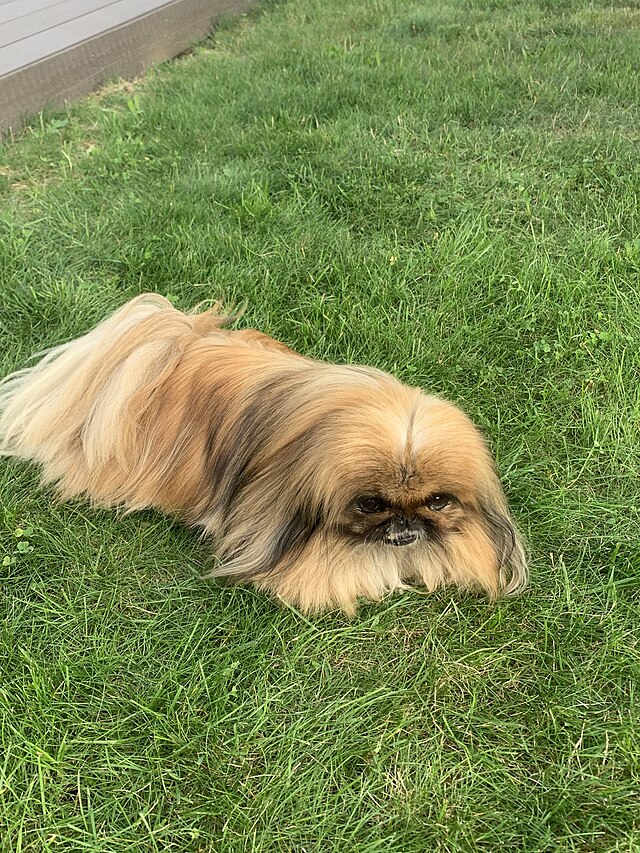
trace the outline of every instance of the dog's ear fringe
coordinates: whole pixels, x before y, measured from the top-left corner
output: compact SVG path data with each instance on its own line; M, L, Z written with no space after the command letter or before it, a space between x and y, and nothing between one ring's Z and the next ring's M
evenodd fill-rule
M307 505L300 508L296 514L280 528L279 534L273 545L269 572L279 566L282 567L288 565L302 553L309 543L321 530L324 523L324 510L322 506L315 509Z
M512 597L522 593L529 583L529 572L527 564L527 557L522 539L513 520L509 517L508 512L488 502L483 502L481 506L482 517L495 550L500 572L500 595L506 597Z
M257 578L271 578L278 575L283 575L291 568L292 564L305 550L311 541L316 535L320 535L324 519L322 509L314 513L308 505L299 508L292 516L281 524L274 533L269 551L265 553L263 562L249 571L234 573L235 578L247 581ZM219 573L223 574L225 569L223 561Z

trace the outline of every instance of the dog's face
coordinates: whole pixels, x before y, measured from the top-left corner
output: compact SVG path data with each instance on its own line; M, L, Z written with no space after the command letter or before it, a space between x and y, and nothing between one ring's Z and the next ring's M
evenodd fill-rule
M458 410L444 402L415 393L405 426L398 420L395 412L391 414L379 412L370 412L371 423L376 423L377 450L364 446L356 455L361 457L358 493L345 507L341 526L346 534L366 542L400 547L422 542L442 542L448 534L462 530L466 513L476 502L476 493L485 473L482 463L486 453L475 429Z
M331 502L342 501L335 528L355 541L400 547L422 542L442 542L448 534L463 531L466 517L479 511L482 498L495 476L485 445L473 424L450 403L414 391L404 405L386 409L366 406L360 413L355 406L343 419L341 446L331 448L334 482L339 481L338 494Z

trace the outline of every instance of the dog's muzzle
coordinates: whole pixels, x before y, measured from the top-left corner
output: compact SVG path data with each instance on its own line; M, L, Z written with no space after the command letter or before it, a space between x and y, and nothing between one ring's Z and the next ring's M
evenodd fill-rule
M383 538L384 543L396 546L408 545L417 541L419 537L419 531L414 527L405 519L393 519L390 524Z

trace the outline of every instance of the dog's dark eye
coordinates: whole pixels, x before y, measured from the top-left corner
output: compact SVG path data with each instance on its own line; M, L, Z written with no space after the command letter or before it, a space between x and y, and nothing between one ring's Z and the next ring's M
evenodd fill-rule
M446 495L436 494L429 497L425 503L430 510L438 512L442 510L448 506L450 502L450 498Z
M358 510L364 513L378 513L388 509L388 504L384 499L373 496L363 496L357 500L356 505Z

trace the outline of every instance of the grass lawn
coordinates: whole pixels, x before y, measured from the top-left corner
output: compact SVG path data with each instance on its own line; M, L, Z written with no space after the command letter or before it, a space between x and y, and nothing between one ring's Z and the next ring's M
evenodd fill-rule
M37 489L34 469L5 461L0 469L0 672L0 850L5 851L143 851L427 853L465 851L640 851L640 203L640 10L634 2L549 0L293 0L264 4L250 17L225 24L208 44L132 84L113 84L65 113L45 114L0 151L0 374L22 363L31 352L79 334L137 292L157 289L185 308L216 295L249 303L245 320L313 357L373 364L459 403L486 431L532 554L532 584L525 597L496 605L451 593L396 596L349 619L335 613L307 620L252 591L201 580L208 552L192 533L150 512L123 518L79 504L57 505Z

